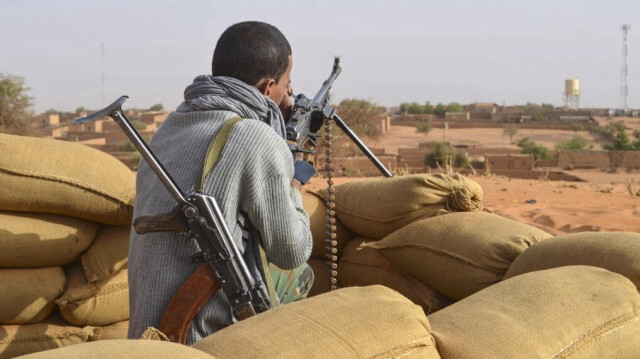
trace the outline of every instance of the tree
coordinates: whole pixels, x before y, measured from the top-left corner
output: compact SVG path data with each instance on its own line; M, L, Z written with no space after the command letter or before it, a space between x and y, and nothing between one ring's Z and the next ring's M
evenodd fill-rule
M589 144L587 140L583 137L579 136L575 136L569 140L559 142L555 146L557 150L583 150L588 147Z
M463 112L463 106L456 102L452 102L448 104L446 108L446 112L451 113L458 113Z
M381 130L380 126L381 122L386 116L386 108L366 100L358 99L346 99L340 102L337 111L348 125L356 134L373 138L378 138L381 134Z
M433 114L434 114L440 117L444 117L446 112L446 110L444 106L440 103L438 103L433 110Z
M434 168L440 166L445 166L448 162L452 166L458 168L466 166L469 162L468 157L466 152L460 151L455 150L448 147L444 144L439 142L434 144L432 151L426 154L424 158L425 164L426 165Z
M164 108L162 104L156 104L150 107L150 111L162 111Z
M612 151L626 151L632 149L632 144L630 138L625 129L621 129L623 130L618 131L613 139L612 143L603 146L604 149Z
M87 112L86 108L81 106L81 107L76 108L75 111L76 114L80 114L86 112Z
M421 123L416 126L416 133L424 133L426 137L428 134L432 129L431 123L429 122L424 122L426 123Z
M534 112L531 118L532 121L537 122L542 122L547 120L543 114L539 111L535 111L537 112Z
M413 102L408 105L408 107L407 112L410 114L421 114L423 113L423 109L421 105L416 102Z
M32 114L30 110L33 98L28 94L29 88L25 86L23 78L8 74L0 73L0 132L15 134L27 134L29 130L28 127L28 120Z
M536 143L527 137L526 137L518 141L517 145L522 148L522 154L533 154L535 161L542 160L548 160L553 158L553 156L548 148L545 147Z
M571 125L572 130L574 131L576 136L578 132L584 130L584 128L581 124L577 122L573 122Z
M503 135L508 135L510 138L510 142L513 143L513 136L518 133L519 129L516 125L511 124L506 126L503 129Z

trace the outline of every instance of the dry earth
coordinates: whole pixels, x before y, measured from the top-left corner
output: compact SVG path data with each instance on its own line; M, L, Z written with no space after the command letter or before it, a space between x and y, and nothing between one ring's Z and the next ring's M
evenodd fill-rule
M629 173L623 172L610 173L597 170L576 170L569 173L582 178L585 182L573 182L513 179L497 176L471 176L483 187L485 207L500 215L537 226L553 234L558 234L582 231L621 231L640 232L640 172ZM370 147L386 147L388 151L393 152L399 147L416 147L420 141L437 141L442 139L443 129L435 129L426 136L415 133L414 128L397 126L377 141L366 141ZM451 129L446 132L446 139L453 142L486 147L509 147L509 138L503 134L501 129ZM535 141L550 147L560 140L571 138L573 131L527 130L515 136L528 136ZM306 188L315 189L326 186L326 180L319 178L313 178ZM337 177L333 180L338 184L355 180L367 180L362 178ZM583 137L587 137L587 132L582 132Z

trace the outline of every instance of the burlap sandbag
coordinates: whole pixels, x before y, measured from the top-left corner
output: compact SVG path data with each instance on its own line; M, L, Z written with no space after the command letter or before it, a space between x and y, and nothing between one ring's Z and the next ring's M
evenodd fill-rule
M128 254L130 231L130 227L126 226L103 226L99 231L94 241L88 249L82 254L81 259L82 266L85 274L85 278L90 282L96 282L112 276L120 270L127 267L128 261Z
M629 232L580 232L553 237L533 245L516 258L507 272L504 279L510 278L528 272L570 265L586 265L604 268L623 275L632 281L640 291L640 234Z
M625 277L601 268L582 266L569 266L524 274L501 282L428 316L441 358L570 358L574 359L583 358L637 358L640 351L640 297L634 285Z
M259 358L263 359L298 358L439 358L431 336L429 324L421 308L391 289L381 286L344 288L276 308L242 321L209 336L196 343L192 347L206 352L214 356L227 359L240 358Z
M68 325L58 318L51 318L46 321L41 323L21 325L0 325L0 359L5 359L14 358L21 355L45 351L52 349L78 344L86 342L93 329L89 327L81 328ZM50 358L47 351L45 356Z
M94 328L94 332L88 339L88 341L111 340L116 339L127 339L128 336L129 322L127 319L126 321L118 322L107 326L99 327Z
M419 219L429 217L444 211L477 211L482 209L482 200L483 194L481 186L477 183L461 175L429 174L417 174L411 175L351 182L335 186L335 210L338 218L350 229L359 235L374 239L379 239ZM324 196L327 190L322 190L318 192Z
M9 269L0 269L0 324L25 324L41 322L47 318L55 308L54 300L62 294L66 279L64 271L59 267L49 267L47 268Z
M116 339L114 340L91 342L33 354L20 357L22 359L85 359L89 358L96 359L155 359L159 358L176 359L215 359L211 355L184 345L176 343L146 340L132 340Z
M82 268L77 264L67 269L67 281L64 294L56 302L64 319L71 324L82 326L88 325L95 326L104 326L129 319L129 297L127 269L122 270L112 277L93 283L88 283L84 276Z
M131 221L135 192L135 178L131 170L113 156L89 147L65 141L0 134L0 153L11 154L0 157L0 210L31 212L52 213L87 219L113 225L128 225Z
M331 285L331 275L327 259L311 258L306 262L310 266L314 273L314 282L312 287L307 297L312 297L330 291ZM341 287L339 283L337 283L337 287Z
M454 302L453 301L426 284L397 269L385 258L372 248L361 248L359 244L369 240L361 236L350 241L346 245L337 270L339 282L344 286L363 286L379 284L395 290L423 308L426 314L432 313Z
M83 251L90 246L96 235L98 225L94 222L81 219L58 215L36 213L0 212L0 260L0 267L7 268L21 268L65 266L75 262Z
M326 259L325 255L330 252L326 249L329 245L326 241L328 238L327 230L328 220L326 201L316 194L308 192L302 192L303 206L309 217L310 221L310 227L313 239L313 244L311 256L313 258ZM347 228L337 218L334 224L337 244L336 247L338 257L342 254L342 250L346 242L356 235Z
M381 240L367 243L367 247L375 249L394 265L416 278L431 286L448 297L455 299L461 299L502 280L510 265L520 253L533 244L552 236L534 227L488 212L456 212L421 220L404 227Z

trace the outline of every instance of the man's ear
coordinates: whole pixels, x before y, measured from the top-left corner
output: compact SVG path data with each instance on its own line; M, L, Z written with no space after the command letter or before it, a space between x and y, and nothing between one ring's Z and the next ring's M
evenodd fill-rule
M274 79L270 78L265 78L260 81L256 86L257 89L264 95L268 97L269 97L274 85L276 85L276 83Z

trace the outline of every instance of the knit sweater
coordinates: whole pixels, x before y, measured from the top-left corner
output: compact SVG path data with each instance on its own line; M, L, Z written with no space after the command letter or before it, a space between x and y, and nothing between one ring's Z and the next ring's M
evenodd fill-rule
M234 240L243 253L246 245L242 239L242 229L237 222L238 211L244 211L253 225L261 235L263 247L270 262L284 269L294 268L306 262L311 253L312 243L308 217L303 208L301 193L290 185L294 170L291 152L284 141L269 126L258 120L247 119L235 125L215 166L205 180L203 192L216 198ZM198 266L190 260L198 250L194 240L186 240L184 235L168 232L151 233L139 235L132 230L129 253L130 317L129 338L138 338L150 326L158 327L165 309L176 291ZM174 112L164 121L150 142L150 147L160 162L184 193L191 192L200 177L209 144L223 123L237 114L227 111L200 111L186 113ZM137 176L137 194L133 217L170 212L177 204L143 159L140 164ZM233 323L232 308L219 290L205 305L194 319L186 342L192 344L204 337ZM260 274L255 262L247 261L248 269L256 276Z

